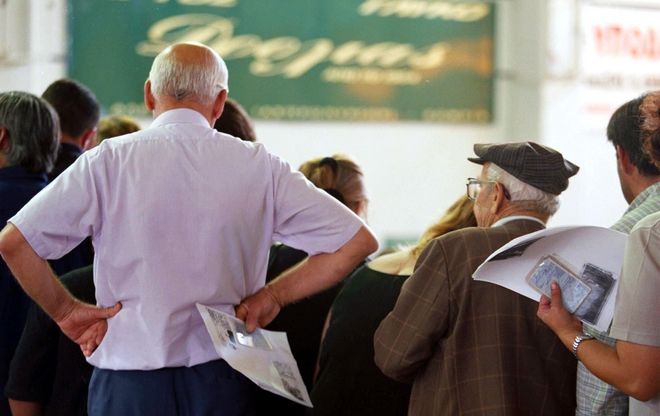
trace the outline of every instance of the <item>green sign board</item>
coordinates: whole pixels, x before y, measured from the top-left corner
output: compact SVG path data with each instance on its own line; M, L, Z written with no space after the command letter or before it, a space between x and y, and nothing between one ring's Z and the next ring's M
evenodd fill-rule
M468 123L484 123L492 120L494 7L490 2L421 0L69 0L68 18L70 38L69 75L93 88L107 113L146 116L142 100L143 85L154 56L169 44L182 41L199 41L217 50L225 60L229 69L229 95L239 101L254 118L285 120L413 120Z

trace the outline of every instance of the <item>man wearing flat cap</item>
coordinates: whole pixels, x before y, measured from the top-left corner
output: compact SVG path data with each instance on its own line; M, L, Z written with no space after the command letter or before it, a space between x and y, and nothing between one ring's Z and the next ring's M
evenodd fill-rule
M449 233L432 241L419 258L413 274L404 284L394 309L379 326L374 341L376 363L385 374L397 380L413 383L409 409L409 415L574 415L575 398L576 361L559 340L536 316L537 302L497 285L473 280L472 273L493 252L514 238L543 229L548 219L558 208L557 196L567 188L569 179L580 169L568 161L557 151L533 142L501 144L478 144L473 147L477 157L468 160L483 165L480 177L467 179L467 195L475 201L474 210L478 226Z

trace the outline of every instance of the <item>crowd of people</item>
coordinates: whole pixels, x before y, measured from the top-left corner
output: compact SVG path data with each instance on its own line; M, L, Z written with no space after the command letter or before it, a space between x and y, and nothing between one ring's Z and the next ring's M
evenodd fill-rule
M615 150L620 186L629 208L611 229L629 234L612 327L605 334L573 317L563 305L560 286L552 284L552 297L541 296L538 302L498 285L471 279L474 272L494 251L516 238L542 229L559 208L558 197L580 169L558 151L533 141L475 145L469 161L481 166L480 176L467 180L467 191L413 244L373 258L379 244L366 222L368 200L361 166L343 153L312 158L296 170L261 146L246 110L229 97L228 70L218 53L199 43L178 43L165 48L153 61L144 89L145 105L155 118L147 129L126 116L101 116L100 106L92 90L72 79L56 80L39 97L25 92L0 92L0 266L0 415L369 415L643 415L660 414L660 291L660 92L649 92L622 105L611 117L606 133ZM219 357L196 306L197 302L237 316L251 333L258 327L285 332L314 407L309 408L265 391Z

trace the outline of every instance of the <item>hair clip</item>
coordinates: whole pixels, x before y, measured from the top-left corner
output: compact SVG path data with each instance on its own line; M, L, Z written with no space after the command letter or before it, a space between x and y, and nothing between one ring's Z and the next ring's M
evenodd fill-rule
M323 190L330 195L336 199L341 203L345 205L345 201L343 196L342 193L337 190L333 188L324 188Z
M336 175L338 168L338 162L332 157L325 157L319 162L319 166L326 166L324 165L330 166L330 167Z

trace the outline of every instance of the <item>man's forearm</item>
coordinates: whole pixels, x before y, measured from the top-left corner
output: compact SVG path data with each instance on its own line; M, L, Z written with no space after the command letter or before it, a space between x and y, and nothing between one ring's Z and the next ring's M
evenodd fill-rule
M43 309L50 316L57 322L73 307L75 300L61 284L46 261L38 256L17 228L9 223L0 233L0 253L18 282L28 295L36 301Z
M617 341L615 349L597 340L583 340L576 349L577 356L588 369L597 377L627 394L641 401L646 401L660 394L660 347L640 344L624 341ZM561 291L558 283L551 283L551 299L542 294L537 312L537 316L555 332L567 349L572 350L575 337L582 332L582 324L565 309L562 302Z
M349 242L333 253L315 255L308 258L282 274L267 285L281 306L297 301L334 285L344 278L370 254L377 249L377 243L370 231L363 226Z
M593 374L607 383L614 386L623 392L642 401L648 400L656 396L660 391L660 347L655 347L621 341L617 341L616 347L611 347L593 338L593 340L584 341L579 345L577 353L579 359ZM572 343L577 333L567 332L560 337L567 348L572 349Z
M350 240L334 253L312 256L285 272L262 289L244 299L235 308L236 316L246 322L247 331L251 332L258 327L263 327L270 323L279 312L282 306L304 298L334 285L345 277L368 255L376 250L378 246L376 239L368 229L363 225Z

